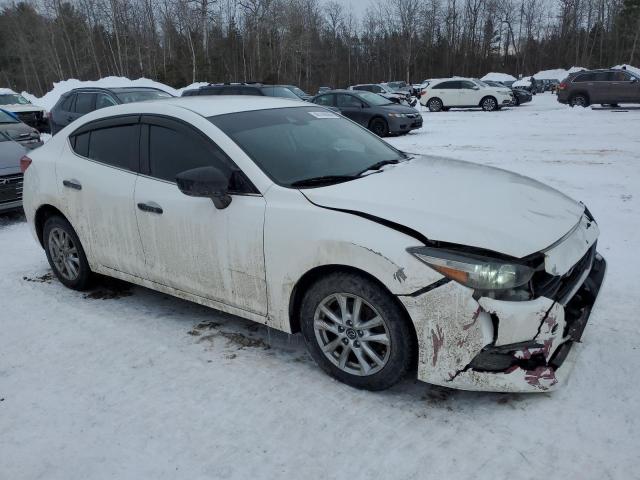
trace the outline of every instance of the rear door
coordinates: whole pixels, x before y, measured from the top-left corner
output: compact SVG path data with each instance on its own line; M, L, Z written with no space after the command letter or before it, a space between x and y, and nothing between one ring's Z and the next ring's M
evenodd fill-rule
M88 123L69 136L69 142L56 166L58 188L71 222L85 245L89 244L92 261L110 269L140 277L144 272L144 256L138 230L133 200L139 160L139 116L124 116Z
M63 98L52 110L50 118L52 134L55 134L74 120L73 112L76 96L76 94L72 93Z
M146 260L146 278L157 283L260 315L266 315L267 311L263 242L264 217L266 204L264 199L217 145L208 137L188 124L166 117L146 115L142 117L143 158L142 169L135 190L136 212ZM218 210L210 199L186 196L178 188L175 182L176 176L182 171L211 165L226 173L232 180L232 202L227 208Z

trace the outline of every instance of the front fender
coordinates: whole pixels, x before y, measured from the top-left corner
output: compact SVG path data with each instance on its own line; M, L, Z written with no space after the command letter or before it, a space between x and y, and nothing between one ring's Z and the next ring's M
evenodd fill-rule
M265 266L268 283L269 316L268 323L273 327L287 332L291 331L289 309L294 288L306 273L316 268L326 266L345 266L363 271L377 279L394 295L409 295L441 279L442 275L426 266L407 252L406 248L421 244L416 239L391 228L351 214L319 207L310 203L296 190L275 188L268 191L265 224Z

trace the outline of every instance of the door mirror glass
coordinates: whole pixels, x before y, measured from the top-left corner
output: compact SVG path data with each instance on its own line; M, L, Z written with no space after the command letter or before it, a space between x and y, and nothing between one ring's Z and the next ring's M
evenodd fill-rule
M216 208L221 209L227 208L233 199L229 194L229 179L225 174L215 167L207 166L192 169L179 173L176 178L176 182L180 191L186 195L196 197L204 197L211 198Z

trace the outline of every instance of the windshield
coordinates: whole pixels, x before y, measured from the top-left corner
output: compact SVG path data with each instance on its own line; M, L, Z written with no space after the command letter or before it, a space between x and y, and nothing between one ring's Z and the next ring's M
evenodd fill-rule
M295 99L300 101L300 98L290 90L288 88L280 86L269 86L267 87L262 87L262 92L267 96L287 98Z
M171 98L172 96L165 92L158 90L135 90L133 91L119 92L115 92L117 96L122 103L131 103L135 102L159 99L166 98Z
M2 94L0 97L0 105L8 105L17 104L24 105L28 105L31 103L21 95L17 94Z
M388 86L389 85L380 84L380 86L385 92L390 93L395 93L393 89Z
M373 134L337 114L318 107L294 107L235 113L211 117L208 119L233 140L269 177L282 186L291 187L294 183L316 177L354 176L379 162L404 160L404 155Z
M482 87L489 87L490 85L478 79L474 79L474 82L478 85Z
M357 96L366 102L370 105L375 106L380 106L394 104L386 98L378 94L370 92L366 92L362 91L363 92L358 92Z
M13 123L19 123L19 121L14 117L8 113L2 110L0 110L0 124Z
M290 87L290 90L298 96L301 97L308 96L304 91L299 88L294 86L295 87Z

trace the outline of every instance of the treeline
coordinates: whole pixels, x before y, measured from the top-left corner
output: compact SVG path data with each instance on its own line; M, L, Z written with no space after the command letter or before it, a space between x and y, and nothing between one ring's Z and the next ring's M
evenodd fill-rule
M258 81L296 84L312 92L320 85L338 87L360 82L399 80L418 82L426 78L453 75L477 76L493 70L515 74L532 74L542 69L572 66L595 67L637 62L640 52L640 0L380 0L359 17L336 1L308 0L34 0L5 4L0 13L0 85L43 95L55 81L69 78L94 79L110 75L151 78L177 87L197 81Z

